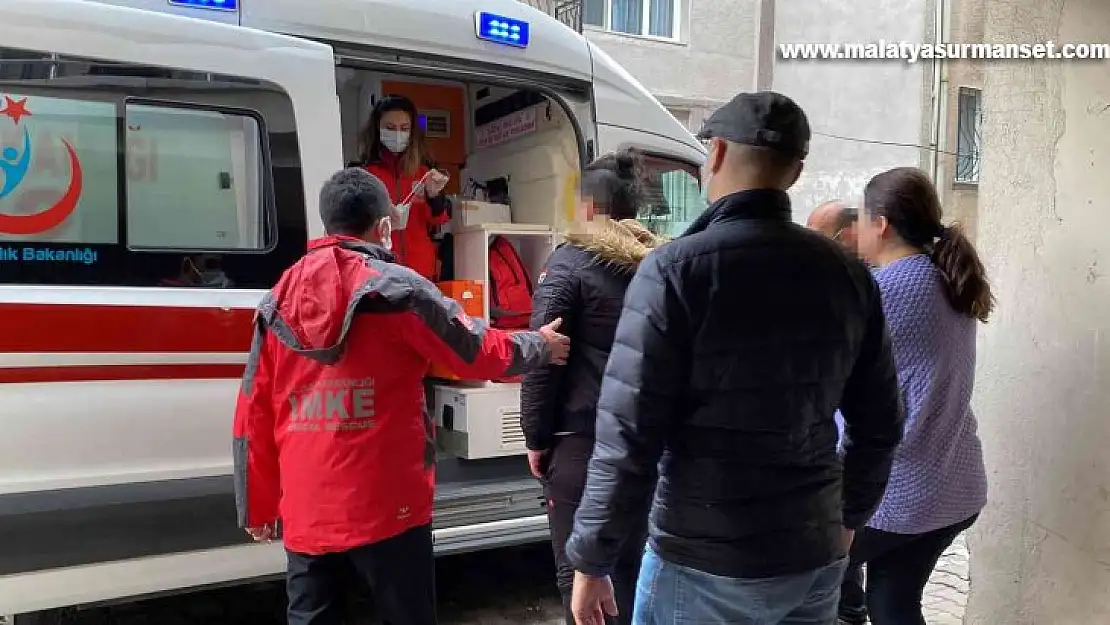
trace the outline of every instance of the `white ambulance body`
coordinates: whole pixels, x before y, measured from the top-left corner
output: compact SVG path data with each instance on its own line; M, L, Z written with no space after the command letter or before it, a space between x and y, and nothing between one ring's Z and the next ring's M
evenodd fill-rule
M653 191L650 220L673 233L700 211L697 175L705 150L637 81L587 40L555 20L513 0L135 0L106 3L76 0L0 0L0 425L0 615L13 615L261 578L285 570L281 545L254 545L235 524L231 477L231 415L246 354L251 314L261 295L322 231L316 197L323 180L358 155L358 134L376 97L401 92L417 101L434 156L452 175L453 193L476 189L509 197L512 223L487 224L456 214L454 270L461 277L482 280L487 236L508 234L534 271L574 214L574 178L585 160L630 146L646 152ZM541 493L521 458L518 385L443 386L430 398L446 447L439 460L435 536L440 554L542 540L548 534Z

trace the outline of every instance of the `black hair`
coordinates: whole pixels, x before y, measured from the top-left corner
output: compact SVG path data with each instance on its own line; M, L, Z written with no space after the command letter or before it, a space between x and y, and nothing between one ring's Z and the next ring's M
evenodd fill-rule
M623 150L616 153L603 155L585 167L580 184L580 194L592 202L597 213L606 215L615 220L635 219L645 199L642 177L642 160L638 154L631 150Z
M339 170L323 186L320 193L319 211L325 230L332 235L344 235L361 237L382 219L390 215L391 201L387 188L377 177L361 168L352 167Z
M994 298L986 275L986 271L972 243L963 233L959 225L945 227L942 222L942 207L934 185L922 170L910 167L901 167L881 173L870 180L865 189L865 209L869 216L884 216L890 226L907 244L930 254L932 260L944 277L951 305L959 312L985 323L994 309Z

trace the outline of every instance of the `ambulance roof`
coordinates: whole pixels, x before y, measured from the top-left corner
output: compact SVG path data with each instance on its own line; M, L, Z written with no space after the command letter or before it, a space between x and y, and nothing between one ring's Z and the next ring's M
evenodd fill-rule
M94 0L100 3L184 16L328 42L345 49L362 47L506 66L575 80L588 81L592 78L591 56L585 38L549 15L515 0ZM477 13L486 13L522 22L529 29L527 46L513 46L481 39L477 36L476 17Z
M124 58L135 59L164 56L177 45L190 52L191 66L197 68L212 67L213 71L225 71L227 66L220 53L229 49L250 51L262 55L277 50L281 58L274 62L288 64L293 59L304 59L306 68L332 57L329 46L313 41L271 32L241 29L225 20L214 20L225 23L208 25L203 28L188 28L193 22L177 16L193 17L189 12L177 10L154 12L147 7L153 0L90 2L86 0L0 0L0 43L34 50L36 42L51 40L47 33L61 30L73 33L67 41L67 52L97 58L112 58L102 50L113 49ZM144 37L136 37L135 33L143 33Z
M586 81L592 78L591 54L585 38L549 15L515 0L299 0L239 0L242 26L328 41L345 46L362 46L509 66L525 70ZM517 47L479 39L476 33L476 16L480 11L527 23L529 38L526 47Z
M255 40L264 31L330 43L341 56L358 56L360 49L366 49L368 57L378 59L384 54L454 60L484 65L506 67L593 85L596 123L638 131L684 145L684 153L694 161L703 161L705 149L633 76L587 39L549 15L515 0L171 0L98 0L90 6L106 3L247 27ZM492 15L528 30L527 45L514 46L479 38L476 17L481 13ZM55 6L72 5L74 0L41 0ZM0 0L22 6L33 4L39 0ZM142 17L130 14L129 25ZM298 45L290 39L285 47L292 48ZM214 10L217 2L224 10Z

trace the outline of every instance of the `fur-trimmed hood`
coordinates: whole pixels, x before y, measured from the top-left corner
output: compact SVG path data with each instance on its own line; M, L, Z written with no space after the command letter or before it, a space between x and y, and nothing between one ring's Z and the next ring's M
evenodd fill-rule
M583 232L570 233L566 235L567 242L581 248L594 255L596 259L615 268L631 272L635 271L641 261L655 248L666 242L666 238L654 234L633 218L617 221L605 219L600 219L589 224Z

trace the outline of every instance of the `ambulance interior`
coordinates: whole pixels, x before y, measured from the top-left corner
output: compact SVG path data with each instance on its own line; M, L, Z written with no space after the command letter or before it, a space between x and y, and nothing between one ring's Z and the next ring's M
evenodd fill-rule
M404 76L340 66L337 71L337 87L340 98L345 161L352 162L358 160L360 134L377 99L388 94L407 96L418 108L432 160L451 177L446 192L455 199L473 199L511 206L511 223L559 230L572 219L575 173L580 169L578 140L574 127L563 107L538 91ZM451 231L488 222L494 214L471 215L469 211L455 211L457 215L471 218L453 220Z
M489 247L493 237L504 236L515 248L533 286L560 233L575 219L577 179L580 165L578 133L562 105L535 90L411 77L340 66L337 70L337 87L340 99L345 162L359 161L361 133L376 100L385 95L403 95L412 100L418 109L432 160L451 177L446 191L453 200L453 220L435 236L439 239L440 288L462 303L469 314L489 317ZM440 482L472 482L484 478L503 481L507 473L523 477L521 457L525 449L519 425L519 385L515 379L498 384L456 380L450 372L432 370L436 380L428 389L429 408L438 425L437 438L441 459L438 473Z

